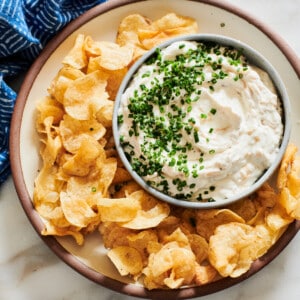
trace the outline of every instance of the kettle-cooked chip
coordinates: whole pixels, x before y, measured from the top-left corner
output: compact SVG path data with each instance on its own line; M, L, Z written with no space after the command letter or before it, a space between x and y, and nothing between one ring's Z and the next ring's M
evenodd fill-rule
M177 14L173 13L169 13L158 19L154 21L151 25L152 28L156 30L163 31L171 30L179 28L193 28L193 30L197 30L198 28L197 22L193 18L184 16L180 16Z
M132 62L133 54L133 48L129 45L121 46L115 43L109 42L103 42L105 41L97 43L101 53L95 60L99 60L98 63L102 68L109 70L115 70L122 69L126 67Z
M208 244L206 240L204 238L197 234L189 234L188 237L190 245L190 246L196 257L196 261L200 264L207 259L208 255Z
M61 190L64 183L62 181L58 180L56 175L58 171L58 170L57 166L53 166L49 167L47 166L43 166L35 180L34 185L35 183L35 187L33 195L33 201L35 205L37 205L44 202L53 202L51 203L59 202L59 196L60 190Z
M117 167L117 162L116 158L112 157L104 159L103 160L100 156L96 162L97 169L99 170L99 174L97 171L96 176L99 180L98 188L101 193L104 197L108 197L108 191L111 184L113 180Z
M45 223L45 227L42 231L41 234L45 236L49 235L56 236L73 236L78 245L83 245L84 241L84 238L82 233L77 228L73 227L67 227L63 228L54 225L50 222L46 220L44 223Z
M277 203L272 211L271 211L266 215L265 220L266 225L274 232L278 232L286 228L287 225L294 221L294 220L295 219L288 215L284 207L279 203Z
M208 241L211 235L213 235L213 234L215 230L219 225L228 223L235 222L245 223L244 219L239 216L239 215L228 209L211 209L209 210L200 210L196 212L196 225L197 233L203 237Z
M74 153L78 150L83 140L88 137L92 137L96 140L100 140L104 136L106 132L106 128L100 123L96 119L88 120L79 120L75 119L70 116L65 114L63 119L60 123L59 129L62 141L65 148L68 152Z
M255 258L250 256L249 247L257 242L253 227L242 223L231 222L223 225L219 225L216 229L214 235L211 236L209 242L209 261L218 271L223 277L237 277L246 272L250 267Z
M78 34L75 40L74 46L64 58L62 63L69 66L73 67L77 69L83 69L87 64L88 59L84 50L84 44L85 36L82 34Z
M150 49L166 40L176 36L187 34L196 33L198 30L198 26L196 21L192 18L188 17L180 16L174 13L170 13L155 21L149 26L146 28L141 28L138 32L138 36L141 43L146 49Z
M132 178L130 174L126 169L122 167L118 167L115 173L114 179L113 180L113 184L117 184L125 182L132 180Z
M273 244L277 240L273 238L279 233L273 231L266 225L258 225L254 227L249 225L235 222L231 222L217 227L214 235L210 237L209 244L209 261L218 271L223 277L237 277L243 274L249 270L252 262L264 254Z
M44 143L44 147L41 148L41 154L43 161L44 165L50 167L54 164L59 154L62 150L62 142L60 136L58 136L57 131L57 127L53 126L54 117L50 116L46 117L43 123L45 128L45 140L40 140Z
M48 89L48 93L59 102L63 103L64 98L64 94L66 90L74 80L85 76L85 74L80 70L74 68L70 66L63 66L52 81L49 88Z
M294 197L290 192L288 188L283 188L280 193L279 201L280 203L285 209L288 214L289 215L293 218L300 219L300 203L299 198Z
M195 275L196 269L195 271L196 264L195 260L195 256L191 249L187 247L181 247L177 242L173 241L166 244L161 248L158 252L150 254L149 259L148 265L143 271L145 278L144 282L147 288L151 289L156 288L161 288L165 286L172 288L177 288L182 285L191 283Z
M94 138L89 136L84 136L86 137L82 140L77 152L68 160L63 164L62 168L65 173L71 176L87 176L89 173L91 168L96 162L96 160L102 152L102 149L98 142Z
M110 198L100 198L98 201L98 206L100 211L101 217L102 222L127 222L134 219L141 207L139 201L135 198L130 195L126 198L120 198L116 199Z
M290 172L288 175L287 187L292 195L297 198L300 198L300 157L295 157L295 158L292 164Z
M97 112L96 115L96 119L106 128L111 128L112 126L113 111L114 105L113 101L107 101L106 105L101 107Z
M164 219L169 215L170 209L168 204L159 201L154 198L142 190L130 194L130 197L135 199L140 203L141 207L137 212L135 218L125 223L122 223L122 227L133 229L144 229L151 228L156 226Z
M36 107L38 111L36 122L38 133L41 129L40 125L43 124L44 120L49 117L53 117L52 125L58 125L59 123L63 118L64 114L65 114L64 109L60 103L52 97L47 96L43 98L38 102Z
M80 228L84 228L85 227L92 222L98 219L99 223L100 222L100 218L98 214L89 206L87 200L83 198L76 197L75 199L74 194L69 195L69 194L65 192L61 192L60 195L61 207L64 214L69 223Z
M106 105L108 99L108 95L106 91L107 79L106 75L103 75L100 71L96 71L73 81L66 90L64 94L64 98L63 103L66 111L69 115L75 119L82 120L87 120L91 119L102 106Z
M288 175L290 171L290 168L292 163L295 159L297 148L295 145L291 144L289 144L284 155L282 160L277 178L277 186L279 189L283 188L287 186Z
M142 258L139 252L134 248L126 246L120 246L109 250L107 254L110 259L118 270L119 272L122 276L131 275L136 275L140 273L142 273L141 272L143 268Z
M209 264L207 265L196 265L196 269L195 282L197 285L202 285L213 282L218 277L218 273L216 269Z
M151 229L147 229L139 232L138 233L134 233L128 234L127 238L129 246L134 248L138 250L141 255L144 266L148 263L148 255L149 255L148 251L148 247L151 242L152 246L154 243L158 243L158 238L155 230Z
M140 14L132 14L123 18L120 23L118 29L118 34L121 32L133 32L137 33L139 29L147 28L152 22L150 19L145 17Z

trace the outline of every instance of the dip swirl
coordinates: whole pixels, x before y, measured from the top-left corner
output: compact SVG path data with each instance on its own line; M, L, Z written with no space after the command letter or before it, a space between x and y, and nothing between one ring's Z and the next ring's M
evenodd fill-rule
M158 49L138 70L122 96L118 113L120 141L126 156L134 171L152 187L172 197L192 201L221 201L242 192L254 183L272 163L278 153L283 133L281 102L267 73L247 63L246 59L239 50L209 42L177 41L163 49Z

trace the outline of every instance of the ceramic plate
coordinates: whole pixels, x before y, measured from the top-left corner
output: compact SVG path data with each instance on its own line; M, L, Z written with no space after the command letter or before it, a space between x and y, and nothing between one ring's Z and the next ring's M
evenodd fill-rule
M77 34L82 33L90 35L96 40L103 40L114 41L118 25L122 18L133 13L140 13L152 19L156 19L170 12L186 15L197 19L200 33L211 33L227 35L247 43L267 57L280 74L287 88L292 107L292 128L291 140L300 148L299 124L300 106L298 99L300 92L299 80L300 72L299 59L284 41L267 27L242 11L228 4L224 4L219 1L153 0L147 1L118 1L113 0L92 9L71 23L50 42L32 66L26 77L19 93L12 121L10 140L11 158L11 164L14 182L23 207L33 226L39 235L43 225L32 205L33 183L40 167L39 150L39 144L34 122L36 101L47 94L47 88L52 79L60 68L62 59L71 47ZM100 284L122 293L140 297L159 299L184 299L213 293L238 283L252 275L269 263L272 259L276 257L294 236L300 227L300 222L293 222L278 242L269 250L267 254L255 262L249 272L238 278L234 279L226 278L211 284L193 288L185 288L177 290L159 290L149 291L125 278L121 278L106 256L106 251L97 232L87 238L84 246L79 247L72 240L67 238L41 237L45 242L61 259L83 275Z

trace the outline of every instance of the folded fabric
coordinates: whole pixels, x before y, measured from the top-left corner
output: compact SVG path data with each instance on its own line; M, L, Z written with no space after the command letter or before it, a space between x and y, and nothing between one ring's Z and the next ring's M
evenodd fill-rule
M27 70L31 63L36 58L50 38L51 38L69 22L87 10L108 0L1 0L0 3L0 184L4 182L10 173L9 158L9 151L8 146L10 121L17 94L9 87L5 80L20 73L22 71Z

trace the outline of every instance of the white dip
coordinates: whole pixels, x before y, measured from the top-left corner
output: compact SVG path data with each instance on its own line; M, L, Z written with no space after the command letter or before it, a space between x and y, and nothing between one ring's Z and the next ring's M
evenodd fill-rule
M162 50L158 50L150 60L139 69L122 97L118 118L121 143L134 170L153 187L176 198L194 201L219 201L240 193L255 182L271 164L279 150L283 131L280 102L269 76L261 70L248 64L239 51L216 45L191 42L176 42Z

